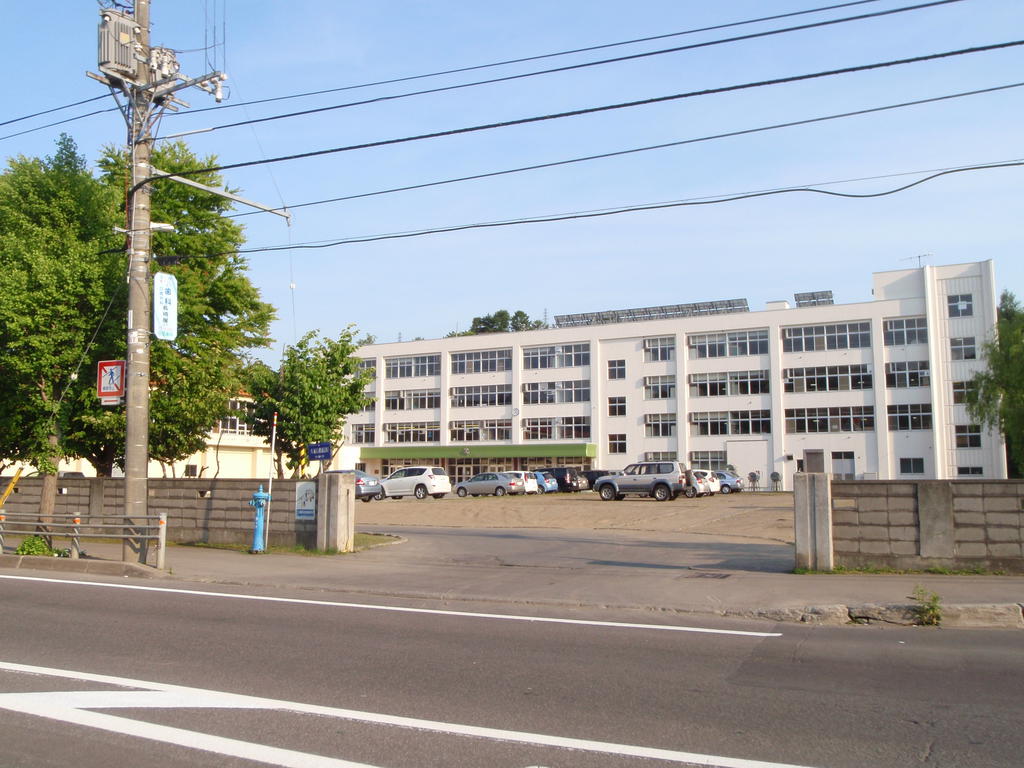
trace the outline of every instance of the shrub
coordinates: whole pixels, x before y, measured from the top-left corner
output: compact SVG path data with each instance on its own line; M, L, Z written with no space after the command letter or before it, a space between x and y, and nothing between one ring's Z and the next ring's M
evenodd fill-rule
M42 536L34 535L23 540L16 551L16 555L36 555L51 556L53 552L50 547Z

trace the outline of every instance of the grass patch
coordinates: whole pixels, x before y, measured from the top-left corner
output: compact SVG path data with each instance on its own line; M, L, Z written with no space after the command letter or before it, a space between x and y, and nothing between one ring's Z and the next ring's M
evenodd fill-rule
M348 554L335 549L320 550L299 545L285 546L269 545L265 551L269 554L297 554L305 556L328 556ZM396 541L395 537L377 534L356 533L353 542L354 552L366 550ZM189 542L172 544L168 542L168 546L183 546L224 550L242 552L249 552L252 548L247 544L223 543L219 544L204 542Z
M942 616L941 598L937 593L928 591L919 585L914 588L912 598L916 603L914 610L916 617L916 624L924 626L937 626L941 624Z

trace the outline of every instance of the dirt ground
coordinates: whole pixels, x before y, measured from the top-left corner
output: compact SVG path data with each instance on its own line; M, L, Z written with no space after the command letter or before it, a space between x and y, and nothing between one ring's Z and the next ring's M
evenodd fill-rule
M657 502L652 499L629 497L622 501L605 502L592 492L518 496L465 498L450 496L440 500L404 498L356 504L356 524L360 526L385 525L414 525L478 528L535 528L658 531L763 539L792 543L794 539L792 493L738 493L693 499L680 497L673 501Z

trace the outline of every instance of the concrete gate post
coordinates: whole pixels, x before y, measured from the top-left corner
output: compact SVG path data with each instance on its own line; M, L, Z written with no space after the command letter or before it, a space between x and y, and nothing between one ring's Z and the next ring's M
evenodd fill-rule
M796 567L829 572L833 567L832 513L831 506L831 478L825 473L797 473L794 478L794 507L795 561Z
M353 550L354 540L355 479L354 473L325 473L318 478L317 497L317 548L321 550L335 549L340 552L349 552Z

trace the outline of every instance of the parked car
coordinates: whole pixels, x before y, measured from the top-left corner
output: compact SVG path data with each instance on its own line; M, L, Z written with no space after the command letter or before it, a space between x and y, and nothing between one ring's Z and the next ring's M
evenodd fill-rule
M559 491L558 481L550 472L542 471L535 471L534 474L538 484L538 489L540 493L555 492Z
M684 485L682 493L686 498L693 498L708 495L708 483L703 477L699 477L692 471L684 471L683 483Z
M523 480L510 473L485 472L478 474L467 480L458 483L455 487L455 492L459 497L487 495L503 496L507 494L525 494L525 485Z
M583 471L583 475L587 480L590 488L596 490L596 483L599 478L611 475L621 474L621 470L607 470L593 469Z
M575 492L587 489L589 485L584 477L575 468L561 467L546 467L538 470L552 474L556 478L559 487L559 491L566 492Z
M743 480L737 475L733 473L725 471L715 471L715 475L719 480L721 488L721 493L726 494L734 492L739 492L743 490L744 484Z
M705 481L707 485L707 494L712 496L716 493L720 491L721 487L720 481L714 471L694 468L690 467L694 476Z
M659 501L667 501L675 498L684 490L685 478L678 462L642 462L628 465L620 474L606 475L597 479L594 488L603 501L622 500L627 494L633 494L651 497Z
M537 480L533 472L528 471L506 470L503 474L508 474L520 478L524 483L525 494L535 494L539 492L539 488Z
M383 498L381 494L382 489L380 480L375 476L360 470L330 470L326 473L335 474L355 474L355 480L356 498L365 502L369 502L375 498Z
M431 496L436 499L442 498L452 490L450 479L444 469L439 467L419 466L400 468L381 481L381 486L386 497L399 499L406 495L414 495L418 500Z

